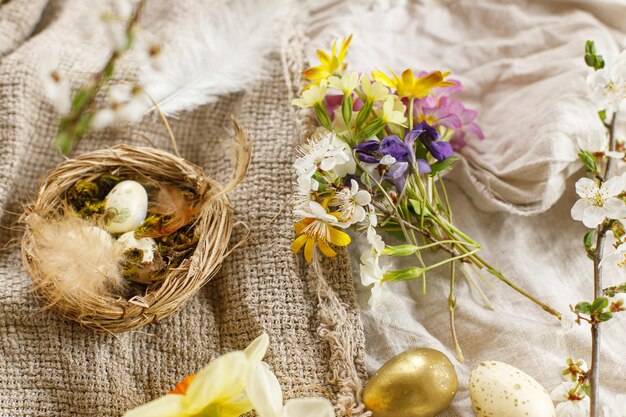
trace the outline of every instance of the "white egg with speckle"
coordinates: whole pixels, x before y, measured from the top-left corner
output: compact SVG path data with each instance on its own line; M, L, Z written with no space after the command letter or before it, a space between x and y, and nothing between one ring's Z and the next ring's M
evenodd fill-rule
M140 226L147 216L148 198L146 190L140 183L130 180L119 182L108 194L105 200L105 209L107 216L107 230L111 233L117 234L131 231Z
M134 231L133 231L122 234L117 240L124 248L125 250L134 249L138 249L143 251L143 255L142 262L147 263L154 261L154 252L156 249L156 243L154 239L150 238L144 238L136 239L134 236Z
M545 389L534 379L517 368L501 362L493 361L487 361L479 364L471 373L469 384L471 400L476 417L555 417L555 409L553 403Z

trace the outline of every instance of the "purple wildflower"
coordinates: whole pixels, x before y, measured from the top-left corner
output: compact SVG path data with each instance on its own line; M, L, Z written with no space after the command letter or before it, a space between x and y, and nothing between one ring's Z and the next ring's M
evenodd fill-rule
M426 122L422 122L421 124L422 131L419 135L419 138L428 151L432 154L433 157L439 161L442 161L449 157L454 155L452 145L448 142L440 141L440 136L437 130Z

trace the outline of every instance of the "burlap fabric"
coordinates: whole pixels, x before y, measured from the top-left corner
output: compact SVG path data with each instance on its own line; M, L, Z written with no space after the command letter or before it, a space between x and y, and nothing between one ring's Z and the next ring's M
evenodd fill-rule
M91 2L76 0L37 1L13 0L0 6L0 201L1 219L0 244L7 247L0 254L0 416L118 416L128 409L164 394L186 375L195 372L220 353L245 346L263 330L270 335L271 344L267 359L283 384L287 397L324 394L336 403L339 415L357 415L355 400L363 375L363 339L348 263L344 253L324 267L325 282L289 252L293 222L289 208L274 218L284 207L291 191L294 145L299 139L298 120L290 109L289 100L301 66L296 26L285 26L286 39L291 39L280 57L277 53L272 78L245 91L181 116L172 123L183 156L203 167L222 184L231 176L230 149L232 134L229 115L234 112L253 138L255 151L248 178L231 196L237 219L248 224L253 236L244 248L236 250L225 263L220 273L181 310L166 319L135 332L117 335L96 334L41 308L19 257L19 232L14 226L24 201L33 196L39 178L62 159L49 145L56 131L57 116L43 98L36 72L37 58L45 49L59 49L64 69L71 73L75 87L85 75L99 68L106 56L107 45L83 42L77 22ZM153 115L138 125L88 135L75 150L77 154L119 143L141 145L146 143L132 131L146 133L161 149L171 149L163 126ZM144 23L153 28L179 24L196 8L215 6L192 1L149 2ZM241 239L244 231L236 229L233 240Z

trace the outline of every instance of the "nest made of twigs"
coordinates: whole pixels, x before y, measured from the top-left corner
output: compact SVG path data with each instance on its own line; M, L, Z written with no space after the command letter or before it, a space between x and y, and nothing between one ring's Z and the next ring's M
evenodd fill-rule
M233 212L226 194L244 177L249 161L250 147L248 141L240 149L235 178L227 185L223 187L204 173L200 167L170 153L152 148L121 145L108 149L97 150L63 162L51 171L41 182L36 200L26 208L21 221L26 225L21 245L23 262L34 283L34 287L47 306L55 310L63 316L93 329L109 332L121 332L133 330L172 314L216 274L229 251L229 242L233 226ZM28 225L28 216L40 216L45 219L54 219L64 215L64 211L67 206L67 193L80 181L91 181L107 173L122 178L142 178L159 183L176 185L193 191L200 202L200 211L194 226L199 238L193 254L171 269L163 280L147 287L143 295L127 299L121 295L117 296L97 293L79 297L59 297L52 280L46 275L38 258L36 236ZM242 141L236 129L240 146Z

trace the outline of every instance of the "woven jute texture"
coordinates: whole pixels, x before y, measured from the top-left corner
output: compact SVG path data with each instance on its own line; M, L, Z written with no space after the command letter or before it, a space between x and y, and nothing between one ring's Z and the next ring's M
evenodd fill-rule
M230 196L237 220L246 222L253 234L249 242L226 260L219 274L173 316L134 332L112 335L94 333L41 308L20 260L15 223L24 202L33 197L38 180L62 159L49 145L55 133L57 116L43 98L37 75L37 57L48 48L59 49L64 67L76 85L103 63L107 48L83 41L76 23L90 2L72 0L44 2L13 0L0 6L0 21L13 12L14 29L9 35L0 29L0 210L1 216L0 251L0 416L118 416L128 409L162 395L187 374L194 373L219 354L243 347L265 330L270 336L271 344L266 358L282 383L287 398L309 395L327 395L337 406L338 415L360 415L356 399L363 377L363 336L356 305L349 264L345 253L324 265L321 273L311 273L299 258L290 253L293 219L288 207L276 218L292 193L294 146L302 138L301 119L290 109L289 100L298 81L302 52L296 23L285 26L285 32L293 32L282 53L277 53L272 77L249 90L184 114L172 123L183 157L202 167L214 178L224 184L231 176L230 146L233 139L230 115L235 114L254 140L254 156L247 179ZM91 134L80 142L74 152L78 154L118 144L146 145L134 130L149 136L160 149L171 150L163 126L154 115L146 117L140 124ZM191 1L149 2L145 17L147 27L182 24L185 14L208 4ZM233 243L244 236L244 229L235 227Z

